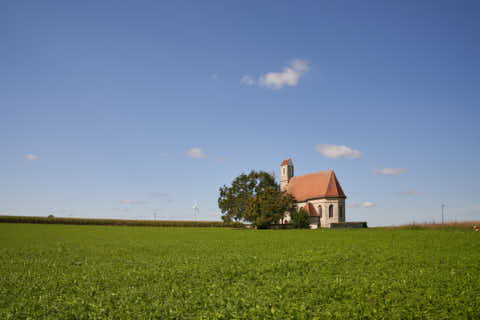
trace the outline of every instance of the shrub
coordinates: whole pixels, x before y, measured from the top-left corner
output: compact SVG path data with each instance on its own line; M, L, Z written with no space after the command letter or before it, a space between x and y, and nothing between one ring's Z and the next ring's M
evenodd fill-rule
M302 229L309 228L309 217L307 212L302 208L298 209L300 210L292 210L290 214L291 218L291 224L296 228Z

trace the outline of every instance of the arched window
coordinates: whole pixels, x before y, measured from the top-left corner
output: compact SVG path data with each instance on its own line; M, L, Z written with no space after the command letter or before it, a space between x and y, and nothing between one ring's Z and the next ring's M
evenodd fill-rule
M339 220L342 220L344 217L344 207L345 206L341 205L339 207Z
M333 218L333 205L330 205L329 208L329 218Z
M318 207L319 217L322 218L322 207L320 204Z

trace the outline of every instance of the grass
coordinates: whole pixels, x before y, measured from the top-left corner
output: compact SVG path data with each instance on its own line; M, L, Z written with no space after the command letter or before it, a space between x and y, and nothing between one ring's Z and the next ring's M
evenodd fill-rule
M444 230L390 230L380 229L346 230L234 230L223 228L169 228L12 224L0 224L0 319L264 319L480 319L480 234L472 231Z

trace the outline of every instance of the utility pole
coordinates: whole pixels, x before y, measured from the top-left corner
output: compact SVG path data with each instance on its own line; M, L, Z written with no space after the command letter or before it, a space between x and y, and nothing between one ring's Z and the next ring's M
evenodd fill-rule
M442 220L442 224L444 224L444 217L445 213L444 215L445 209L445 204L442 204L441 207Z

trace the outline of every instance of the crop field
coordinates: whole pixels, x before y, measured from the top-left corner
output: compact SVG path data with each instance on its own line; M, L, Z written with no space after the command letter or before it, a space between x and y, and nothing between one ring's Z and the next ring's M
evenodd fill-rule
M236 230L225 228L174 228L15 224L3 223L0 228L0 319L437 319L480 319L480 232L448 230L394 230L376 229L354 230Z
M245 227L244 224L236 222L226 223L218 221L195 221L177 220L179 221L171 220L142 220L108 219L86 218L72 218L50 217L17 216L10 216L0 215L0 223L23 223L46 224L82 225L98 225L121 226L146 226L169 227L226 227L231 228L233 227L238 228Z

